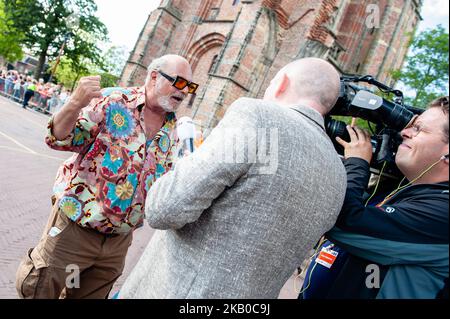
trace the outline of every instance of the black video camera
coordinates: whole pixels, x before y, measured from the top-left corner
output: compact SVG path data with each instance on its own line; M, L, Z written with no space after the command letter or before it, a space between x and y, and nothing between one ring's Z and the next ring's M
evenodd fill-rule
M351 140L350 139L345 123L331 118L331 116L346 116L357 117L368 121L368 125L372 134L371 139L374 155L370 166L375 173L379 173L384 163L386 163L383 175L397 179L401 174L395 164L395 156L398 148L402 141L400 133L411 121L415 115L419 115L425 110L404 105L403 100L403 94L400 90L395 90L379 82L369 75L363 76L346 75L341 77L341 87L339 99L330 114L325 118L326 130L339 154L344 155L343 147L334 139L338 136L347 141ZM389 101L371 92L368 88L356 85L360 81L375 86L383 93L388 95L392 94L395 95L394 101ZM375 124L375 128L371 127L371 123Z

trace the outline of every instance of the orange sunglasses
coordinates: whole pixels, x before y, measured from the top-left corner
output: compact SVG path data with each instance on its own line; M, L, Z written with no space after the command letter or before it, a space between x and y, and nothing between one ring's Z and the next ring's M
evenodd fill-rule
M195 94L199 86L199 85L193 82L190 82L182 77L178 76L174 78L161 71L157 71L168 80L172 82L172 86L173 86L179 90L183 90L184 88L188 87L188 93L191 94Z

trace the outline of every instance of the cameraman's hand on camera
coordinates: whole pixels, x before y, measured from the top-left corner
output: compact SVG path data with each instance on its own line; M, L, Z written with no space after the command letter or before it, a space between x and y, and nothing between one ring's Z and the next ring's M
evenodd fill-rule
M360 158L366 161L370 164L372 159L373 153L370 134L366 131L361 129L358 127L347 126L348 131L351 139L350 142L347 142L338 137L336 139L339 144L344 147L344 155L345 159L352 157Z

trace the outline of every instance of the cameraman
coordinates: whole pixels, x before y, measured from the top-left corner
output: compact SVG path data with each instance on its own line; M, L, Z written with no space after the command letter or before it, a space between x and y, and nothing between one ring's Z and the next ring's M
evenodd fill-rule
M437 99L429 105L429 109L412 121L401 133L403 141L396 154L396 164L407 180L407 184L399 187L375 206L366 206L363 197L370 175L370 165L372 154L372 147L368 133L356 127L347 126L351 139L348 143L339 138L336 139L345 149L345 164L348 180L345 202L335 227L325 235L329 241L322 248L326 246L330 250L322 250L329 263L322 263L312 262L306 276L303 292L299 297L304 299L325 298L333 299L350 298L378 299L413 298L448 298L449 245L449 185L449 107L448 96Z

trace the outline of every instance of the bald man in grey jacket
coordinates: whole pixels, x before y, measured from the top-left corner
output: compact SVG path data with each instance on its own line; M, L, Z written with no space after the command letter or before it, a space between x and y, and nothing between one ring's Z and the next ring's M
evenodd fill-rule
M146 218L150 225L157 230L138 263L122 287L119 298L277 298L282 287L321 236L334 225L343 202L346 186L346 174L342 163L325 131L324 116L331 110L338 98L340 81L339 73L326 61L314 57L295 61L282 69L271 82L263 100L241 98L231 105L222 120L196 152L178 161L174 169L158 180L149 191L146 203Z

